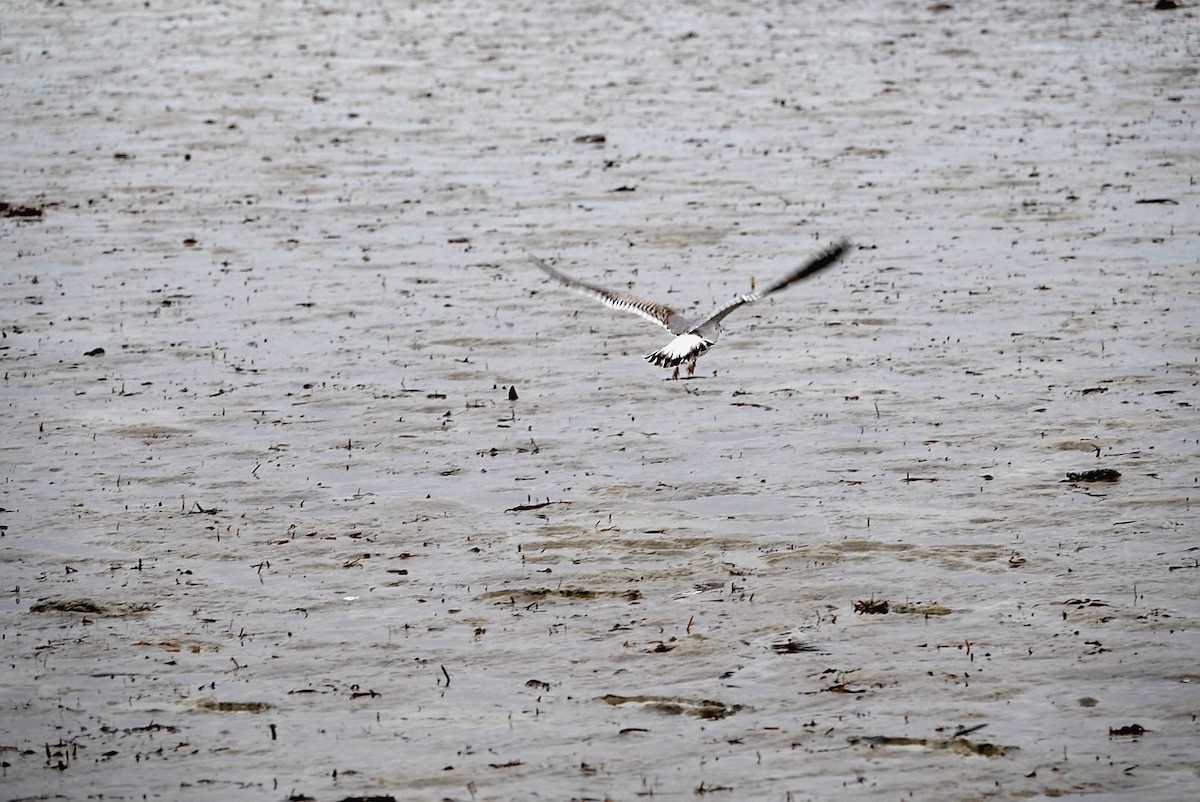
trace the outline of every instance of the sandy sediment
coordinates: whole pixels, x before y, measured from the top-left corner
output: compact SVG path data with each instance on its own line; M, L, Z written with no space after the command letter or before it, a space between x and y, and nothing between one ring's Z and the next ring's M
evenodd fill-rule
M6 798L592 799L1192 798L1197 788L1197 338L1197 11L1142 3L657 4L638 7L493 3L113 3L10 8L1 30L3 160L0 536L3 773ZM666 343L667 333L561 289L526 261L537 254L574 276L695 312L762 285L842 236L859 246L840 267L734 314L693 380L672 382L640 358Z

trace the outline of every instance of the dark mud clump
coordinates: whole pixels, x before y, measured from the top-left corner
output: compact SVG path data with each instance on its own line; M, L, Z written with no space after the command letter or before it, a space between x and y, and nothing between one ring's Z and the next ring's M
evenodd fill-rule
M213 712L228 713L240 713L244 712L255 713L263 713L272 707L268 702L252 701L219 701L204 697L196 702L196 709Z
M1081 472L1067 472L1067 480L1071 482L1114 482L1119 480L1121 476L1120 472L1114 469L1105 468L1101 469L1094 469Z
M35 613L58 612L98 614L105 614L107 609L89 599L64 599L43 601L33 604L30 608L30 612Z
M7 202L0 201L0 216L9 218L28 219L39 219L43 217L44 210L39 207L15 204L11 204Z
M742 705L730 705L714 700L693 700L681 698L642 695L629 697L611 694L601 697L601 701L613 706L637 705L664 715L689 715L708 720L723 719L743 709Z
M872 598L867 600L858 600L853 603L853 609L856 613L863 614L887 614L889 611L889 600L876 600Z
M110 617L119 617L136 616L153 610L155 606L151 604L130 604L104 605L87 598L44 600L33 604L30 608L30 613L76 613Z

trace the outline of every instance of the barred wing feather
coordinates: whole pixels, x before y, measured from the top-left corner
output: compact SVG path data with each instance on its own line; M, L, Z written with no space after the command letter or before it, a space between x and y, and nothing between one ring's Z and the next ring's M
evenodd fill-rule
M674 334L681 334L689 328L688 320L667 306L626 293L618 293L571 277L559 271L542 260L535 257L529 257L537 266L561 284L575 291L594 298L615 309L634 313L666 329Z

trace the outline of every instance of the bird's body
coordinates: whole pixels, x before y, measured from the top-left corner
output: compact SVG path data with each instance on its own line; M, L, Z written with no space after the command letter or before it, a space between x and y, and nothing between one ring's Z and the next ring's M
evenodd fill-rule
M678 377L679 365L689 362L689 370L694 373L697 359L711 348L719 339L723 319L741 306L753 303L800 280L813 275L836 263L851 246L843 240L822 252L762 291L737 295L704 318L689 319L666 306L625 293L615 292L569 277L538 258L530 257L547 274L565 286L599 300L612 308L635 313L665 328L676 336L665 347L645 356L646 360L659 367L675 369L674 377Z

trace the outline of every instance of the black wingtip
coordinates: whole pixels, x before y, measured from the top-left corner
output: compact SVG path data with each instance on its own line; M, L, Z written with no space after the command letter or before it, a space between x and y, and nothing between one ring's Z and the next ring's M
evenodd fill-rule
M815 258L813 262L813 268L814 272L832 264L839 260L853 247L853 243L849 239L843 238L832 245L828 247Z
M813 257L805 267L797 274L789 279L787 283L814 275L839 262L853 246L849 239L841 239Z

